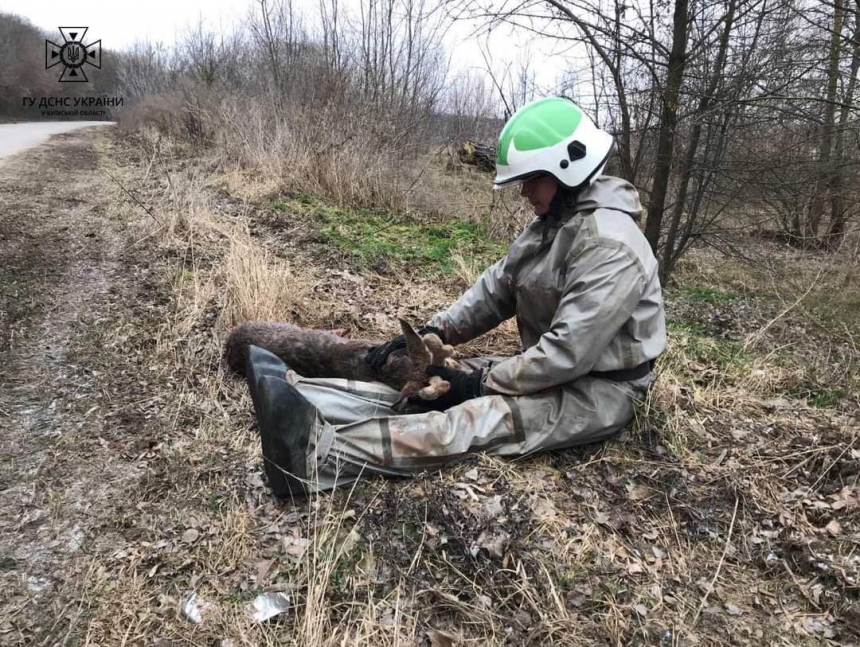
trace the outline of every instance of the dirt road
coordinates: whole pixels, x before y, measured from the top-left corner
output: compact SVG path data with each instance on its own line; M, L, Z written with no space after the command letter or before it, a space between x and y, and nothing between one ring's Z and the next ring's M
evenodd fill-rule
M112 125L113 122L93 121L80 121L76 122L43 122L0 124L0 159L38 145L53 135L70 132L86 127Z
M81 584L88 570L87 549L111 541L111 530L103 526L107 513L136 475L107 456L97 372L80 360L78 350L91 322L105 316L111 290L117 286L117 223L104 218L104 175L99 172L93 130L76 130L81 124L70 124L76 132L57 136L48 143L0 161L0 429L0 607L0 644L59 643L72 635L86 605ZM10 145L22 146L52 129L53 123L42 128L2 126L20 134ZM0 140L6 147L11 142L3 136Z

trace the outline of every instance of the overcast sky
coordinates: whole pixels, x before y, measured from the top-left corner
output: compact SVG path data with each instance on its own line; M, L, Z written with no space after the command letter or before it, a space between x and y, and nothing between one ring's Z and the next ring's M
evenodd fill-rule
M24 16L37 26L60 35L56 28L60 26L88 26L86 42L101 39L104 47L111 49L122 49L141 39L172 44L189 26L197 24L201 17L210 29L229 31L240 23L257 4L255 0L136 0L132 1L108 0L0 0L0 10ZM527 54L537 72L538 85L547 88L555 82L565 63L558 57L550 56L551 44L539 43L523 35L512 35L508 28L501 28L495 32L489 42L490 53L497 62L515 61ZM484 67L483 61L477 40L465 38L475 29L474 25L460 22L449 34L445 43L455 70L471 66ZM314 12L315 0L298 0L296 4ZM350 5L352 1L346 0L344 5Z
M87 41L101 38L105 48L120 49L142 39L172 43L185 26L196 22L202 14L210 25L228 27L242 18L251 5L251 0L139 0L128 2L113 0L87 0L83 1L51 0L0 0L0 10L11 12L25 17L39 27L56 31L59 26L88 26Z

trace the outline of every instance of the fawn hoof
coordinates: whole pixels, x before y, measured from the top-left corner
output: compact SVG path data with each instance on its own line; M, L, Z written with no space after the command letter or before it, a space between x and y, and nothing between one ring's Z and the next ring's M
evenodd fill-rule
M314 429L318 415L317 409L292 386L279 377L263 376L258 380L258 402L255 403L265 469L271 489L277 498L304 497L307 493L307 457L310 435Z

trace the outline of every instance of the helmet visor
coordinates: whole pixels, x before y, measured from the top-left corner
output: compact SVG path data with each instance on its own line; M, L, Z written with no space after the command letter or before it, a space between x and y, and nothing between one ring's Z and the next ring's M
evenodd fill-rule
M495 190L500 190L506 188L519 186L525 182L542 177L549 176L556 177L545 171L536 171L524 175L500 182L495 182L493 188Z

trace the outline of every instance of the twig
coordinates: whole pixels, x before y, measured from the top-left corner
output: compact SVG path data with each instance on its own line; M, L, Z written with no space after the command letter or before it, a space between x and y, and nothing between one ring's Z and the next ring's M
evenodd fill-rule
M160 146L161 140L159 137L156 142L153 148L153 153L143 179L144 183L148 179L150 172L155 161L158 156L160 151Z
M803 595L806 600L817 610L822 609L814 601L806 590L803 586L798 580L793 572L788 565L785 559L782 559L781 561L786 571L795 585L796 585Z
M667 506L668 511L672 522L672 527L679 550L682 549L682 545L680 541L678 530L678 525L675 519L671 506L668 494L664 493L664 496L666 500Z
M160 223L160 218L155 215L150 208L145 205L124 186L118 179L105 169L102 169L104 173L116 183L124 193L125 193L152 218Z
M817 284L820 277L823 272L823 267L805 292L792 304L785 309L778 315L770 321L758 331L752 335L748 341L744 344L743 351L746 352L750 346L756 343L772 325L781 319L803 301Z
M811 493L815 492L816 488L826 475L851 448L853 447L856 440L856 434L847 446L843 448L842 452L830 464L821 474L809 489L810 494Z
M694 628L707 600L709 595L719 575L727 553L736 518L739 501L739 497L736 497L733 514L730 525L724 549L715 572L707 589L703 597L691 624Z
M427 532L428 506L425 501L425 506L424 523L422 529L422 533L421 540L406 574L407 579L411 575L422 553Z
M443 144L430 158L430 159L413 181L405 192L407 196L412 190L432 163L435 157L437 157L447 146L447 144Z
M143 237L127 246L125 252L135 247L139 244L156 235L162 231L168 225L164 224L154 230Z
M44 647L50 643L53 636L54 629L58 626L60 622L64 619L66 611L74 604L75 600L70 600L63 608L61 612L57 616L57 618L47 633L45 639L40 643L40 647ZM82 605L83 600L81 600Z

